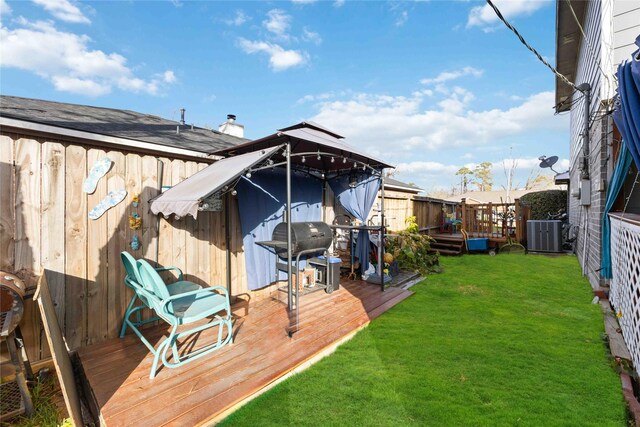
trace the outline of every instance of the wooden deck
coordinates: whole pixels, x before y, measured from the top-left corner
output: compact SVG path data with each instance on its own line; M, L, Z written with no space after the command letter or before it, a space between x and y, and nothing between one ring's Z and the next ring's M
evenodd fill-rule
M224 417L232 410L280 378L321 355L387 310L413 293L399 288L390 288L381 293L380 287L363 282L342 280L340 289L329 295L321 291L308 295L301 299L300 328L290 339L287 332L291 319L285 305L273 297L255 303L246 301L234 304L234 343L212 354L176 369L162 368L154 380L148 379L152 358L146 347L132 334L122 339L112 339L78 350L87 386L99 411L101 425L110 426L140 425L149 426L186 426L210 424ZM146 330L145 334L151 343L158 342L168 334L166 328L157 326ZM197 337L196 345L205 344L207 337Z

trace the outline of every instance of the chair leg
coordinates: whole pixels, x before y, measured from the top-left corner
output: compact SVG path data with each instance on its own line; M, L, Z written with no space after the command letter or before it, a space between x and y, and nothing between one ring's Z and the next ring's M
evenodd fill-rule
M126 332L127 324L126 320L128 319L131 314L131 311L135 303L137 297L138 296L134 294L127 308L125 313L123 322L120 333L120 338L124 337Z

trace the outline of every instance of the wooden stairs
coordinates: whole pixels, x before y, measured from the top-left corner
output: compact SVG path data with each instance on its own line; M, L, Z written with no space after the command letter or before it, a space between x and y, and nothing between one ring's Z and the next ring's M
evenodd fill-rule
M430 236L433 237L435 241L431 243L430 253L431 251L433 253L438 252L442 255L457 256L462 255L464 250L464 241L461 235L457 234L435 234Z

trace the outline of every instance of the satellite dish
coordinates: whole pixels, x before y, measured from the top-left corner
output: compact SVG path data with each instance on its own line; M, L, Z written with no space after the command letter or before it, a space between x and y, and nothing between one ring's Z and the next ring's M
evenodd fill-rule
M547 158L545 155L539 157L540 162L539 166L542 168L550 168L551 170L557 174L558 172L553 169L553 165L558 162L558 156L552 156Z

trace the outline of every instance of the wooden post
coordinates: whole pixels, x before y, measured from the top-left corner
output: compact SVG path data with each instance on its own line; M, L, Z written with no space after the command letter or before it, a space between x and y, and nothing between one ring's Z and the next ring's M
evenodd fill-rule
M489 202L488 205L488 220L489 232L489 236L492 236L493 234L493 215L492 211L493 205L492 207L492 202Z
M522 231L523 227L522 220L522 215L520 203L519 199L515 199L515 227L516 239L518 243L522 243Z
M467 223L466 200L467 199L463 198L461 200L461 214L462 228L468 231L470 230L470 229Z
M429 201L426 203L427 207L426 224L427 230L427 234L431 234L431 228L430 228L432 224L431 223L431 202Z

